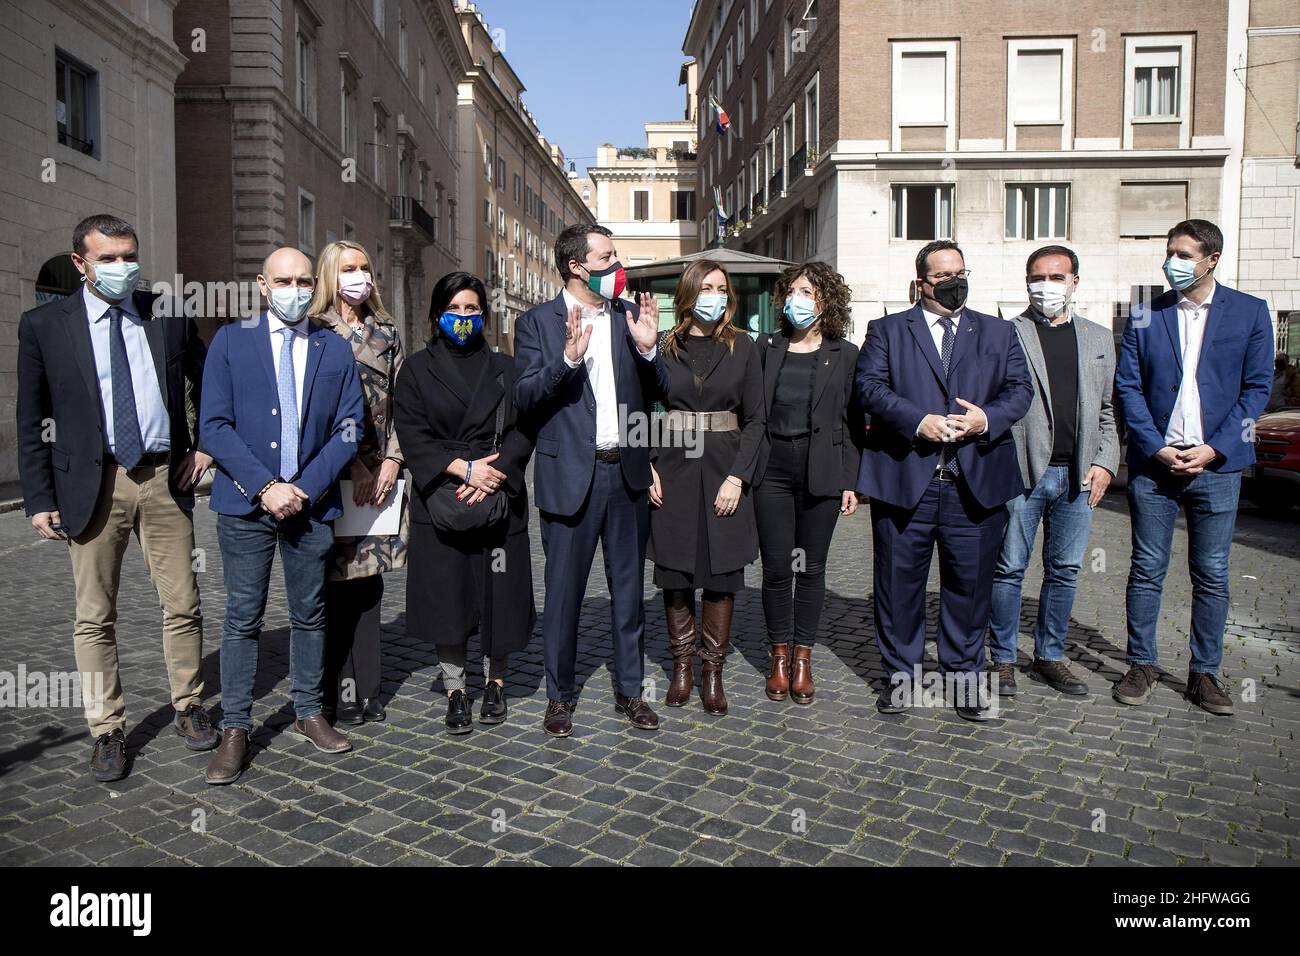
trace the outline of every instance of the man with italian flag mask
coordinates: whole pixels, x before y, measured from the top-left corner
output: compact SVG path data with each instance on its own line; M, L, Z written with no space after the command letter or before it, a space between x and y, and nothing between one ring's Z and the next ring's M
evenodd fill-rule
M569 736L578 692L575 676L579 615L597 542L602 544L611 603L616 710L637 730L657 730L658 718L642 694L644 650L643 574L649 523L647 490L651 483L650 451L645 442L628 440L649 430L629 428L629 416L644 417L666 387L667 371L657 348L659 323L656 299L647 293L636 302L620 298L627 283L609 230L593 223L565 228L555 243L555 265L565 285L559 295L520 316L515 331L516 378L513 395L519 414L533 418L537 432L534 485L546 558L543 630L548 701L543 727L549 736Z

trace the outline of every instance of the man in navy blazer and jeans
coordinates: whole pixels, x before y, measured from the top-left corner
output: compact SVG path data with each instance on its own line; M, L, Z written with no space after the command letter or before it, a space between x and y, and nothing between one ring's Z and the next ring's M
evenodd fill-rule
M312 262L296 248L281 248L269 256L256 280L270 307L255 319L223 326L214 337L205 369L200 437L218 465L211 493L223 563L227 602L221 654L223 738L205 776L209 784L228 784L240 777L247 755L259 643L275 550L281 553L291 622L290 667L296 731L326 753L349 751L349 740L333 729L321 713L325 645L324 590L327 557L333 543L332 521L342 513L337 480L355 456L362 428L363 400L352 351L345 341L327 328L312 325L305 316L314 284Z
M656 730L659 720L642 695L644 648L644 562L649 529L647 490L652 482L648 447L626 444L629 414L645 415L666 386L667 372L657 348L658 312L653 296L643 296L639 307L620 298L626 280L608 229L594 224L579 224L562 231L555 244L555 264L565 283L561 295L526 312L517 323L515 404L521 414L535 414L539 425L535 461L535 499L539 509L546 562L543 631L548 700L543 729L551 736L569 736L577 692L575 675L579 613L597 542L601 542L611 603L616 710L639 730Z
M1164 274L1172 289L1145 308L1134 307L1126 327L1117 366L1115 394L1128 430L1129 500L1131 515L1132 555L1126 596L1129 670L1112 692L1117 701L1135 706L1147 702L1158 679L1156 633L1163 583L1168 567L1175 523L1180 510L1186 514L1193 593L1187 698L1211 714L1232 715L1232 700L1218 680L1229 601L1229 557L1243 470L1255 463L1254 426L1270 398L1274 351L1273 326L1264 300L1216 284L1213 274L1222 252L1223 235L1212 222L1187 219L1168 232Z
M1028 364L1011 323L964 307L969 288L963 254L953 241L939 240L922 247L915 264L921 299L911 310L871 321L859 358L856 379L860 401L872 420L857 490L871 498L875 630L889 686L876 705L882 713L903 713L915 700L924 648L927 578L936 542L940 561L939 661L959 716L980 722L993 716L992 701L977 687L984 664L984 636L990 617L993 574L1008 519L1006 502L1025 491L1010 429L1029 409L1033 395Z

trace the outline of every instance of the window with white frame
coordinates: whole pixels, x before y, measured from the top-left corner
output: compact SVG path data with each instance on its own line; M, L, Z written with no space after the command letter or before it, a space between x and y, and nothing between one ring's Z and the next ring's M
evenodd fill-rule
M729 88L734 78L734 50L732 41L728 39L725 50L724 67L725 88Z
M383 0L372 0L371 7L372 20L382 35L384 28L385 16L384 9L385 5Z
M1179 123L1179 148L1190 146L1191 66L1192 37L1188 35L1165 35L1149 37L1126 37L1125 107L1124 148L1132 146L1133 125L1148 123Z
M766 58L766 86L765 90L766 96L770 99L773 94L775 87L776 55L774 45L768 47Z
M743 9L739 12L736 33L736 60L738 68L743 63L745 56L745 22L746 14Z
M810 155L814 155L817 151L819 140L819 124L820 120L819 99L820 74L818 71L805 87L804 97L805 139Z
M340 72L340 145L344 157L356 157L356 92L354 80L346 68Z
M756 150L750 160L750 181L752 185L752 203L756 211L761 202L761 195L764 191L765 183L763 176L763 168L761 151Z
M784 145L784 151L783 161L787 163L795 157L797 136L796 131L796 108L793 102L783 117L782 128L782 133ZM791 168L789 177L792 178L796 171Z
M757 4L757 0L749 0L749 39L752 41L757 35L759 20L759 16Z
M956 101L957 41L899 41L892 43L892 133L894 151L901 149L902 129L908 127L946 127L944 150L956 150L956 132L955 111Z
M759 99L757 70L751 77L750 102L750 119L751 123L757 123L758 119L758 107Z
M795 39L794 28L794 21L789 15L782 20L783 54L783 75L788 74L793 63Z
M417 96L422 105L425 101L426 71L426 61L422 52L418 57L417 70ZM437 125L437 114L435 110L434 119L434 124Z
M737 213L741 207L749 206L749 197L746 192L745 185L745 171L743 163L740 171L737 175L735 183L735 197L736 207L732 212L733 218Z
M1068 238L1069 196L1069 184L1007 184L1005 191L1005 238L1012 240L1064 240Z
M745 100L743 96L739 100L735 121L736 132L735 139L743 141L743 132L745 113Z
M398 52L399 68L404 75L408 74L407 30L406 22L404 16L399 19L398 40Z
M386 188L386 164L385 160L387 115L380 106L375 104L373 116L374 122L372 161L372 170L375 181L382 188Z
M771 179L776 176L779 171L777 156L776 130L772 130L765 141L763 152L764 167L769 180L767 189L771 189ZM766 199L770 201L773 197L769 195Z
M299 187L298 192L298 248L307 255L315 255L315 209L314 196Z
M900 184L891 186L891 196L893 208L892 237L896 239L920 240L949 239L953 237L953 202L954 186L950 184Z
M1017 149L1017 129L1024 126L1060 126L1060 149L1070 149L1073 137L1073 107L1074 39L1054 39L1008 40L1006 145L1009 150Z

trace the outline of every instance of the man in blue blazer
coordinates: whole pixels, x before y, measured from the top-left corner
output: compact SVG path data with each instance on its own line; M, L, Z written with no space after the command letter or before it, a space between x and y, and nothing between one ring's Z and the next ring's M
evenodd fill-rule
M1127 427L1132 553L1126 596L1128 631L1127 658L1131 667L1112 692L1117 701L1135 706L1147 702L1158 679L1156 634L1163 582L1167 572L1176 518L1181 510L1186 514L1193 593L1187 698L1213 715L1231 715L1234 704L1218 680L1229 601L1229 557L1243 470L1255 462L1254 425L1270 398L1274 349L1272 322L1264 300L1216 284L1213 274L1223 246L1222 233L1212 222L1192 219L1180 223L1168 232L1164 275L1172 289L1145 308L1134 306L1125 330L1117 366L1115 395Z
M550 736L569 736L577 691L575 679L578 619L597 542L602 544L611 603L615 707L636 729L656 730L659 720L642 695L644 644L644 562L649 529L647 490L651 483L649 447L626 443L630 415L644 416L666 387L667 371L657 349L658 313L654 297L643 295L640 306L620 298L625 280L608 228L581 223L563 230L555 245L555 264L565 283L561 295L526 312L517 323L515 337L517 369L513 398L520 413L534 415L539 427L534 468L535 499L539 509L546 562L543 628L548 704L543 727Z
M205 777L210 784L227 784L240 777L247 755L259 642L275 550L281 552L291 625L290 668L295 715L293 729L326 753L349 751L349 740L333 729L321 712L325 638L323 591L327 557L333 543L332 521L342 513L337 481L355 456L363 419L363 400L352 351L342 337L306 319L315 281L310 259L294 248L281 248L269 256L256 280L270 307L253 320L225 325L214 337L205 369L200 436L218 466L211 493L223 563L227 602L221 657L223 736Z
M877 702L882 713L902 713L915 701L924 649L927 579L936 542L940 561L939 662L959 716L980 722L993 716L993 702L980 686L994 569L1008 520L1005 502L1025 491L1010 429L1029 409L1033 395L1028 365L1011 323L964 308L969 288L963 254L953 241L939 240L923 247L915 261L920 300L911 310L871 321L855 374L859 396L871 422L857 490L872 500L875 633L890 686Z

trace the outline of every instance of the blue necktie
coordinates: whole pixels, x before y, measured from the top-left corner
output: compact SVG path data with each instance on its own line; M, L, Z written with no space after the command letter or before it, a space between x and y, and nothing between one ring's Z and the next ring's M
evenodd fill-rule
M280 449L280 478L288 482L297 476L299 449L299 427L293 349L295 331L287 326L280 330L283 336L281 347L277 381L280 404L281 432Z
M143 456L143 443L133 389L133 380L122 328L123 311L119 306L109 306L108 312L110 323L109 335L111 388L114 437L114 455L120 465L129 470L137 466Z
M939 319L943 332L941 351L941 358L946 378L949 372L955 338L952 318L946 316ZM954 442L943 443L941 458L941 468L955 477L958 473L957 448Z

